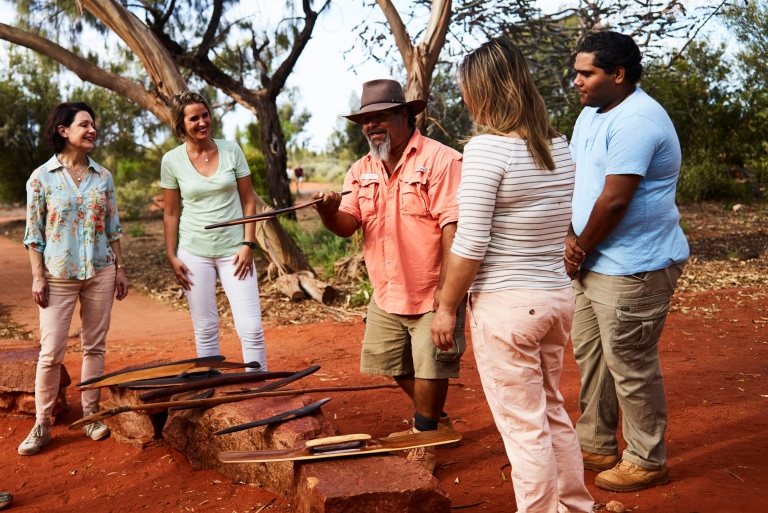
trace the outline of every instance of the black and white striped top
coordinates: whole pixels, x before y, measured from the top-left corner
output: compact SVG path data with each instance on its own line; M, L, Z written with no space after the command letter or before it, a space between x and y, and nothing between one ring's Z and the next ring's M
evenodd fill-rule
M458 228L451 252L459 256L474 260L482 260L477 276L469 290L473 292L489 292L516 288L531 289L556 289L572 286L564 268L564 241L571 218L571 206L575 174L567 141L563 137L553 140L551 150L556 166L555 170L543 170L537 167L528 150L525 140L493 135L482 135L473 138L465 147L460 188L458 192L459 215Z

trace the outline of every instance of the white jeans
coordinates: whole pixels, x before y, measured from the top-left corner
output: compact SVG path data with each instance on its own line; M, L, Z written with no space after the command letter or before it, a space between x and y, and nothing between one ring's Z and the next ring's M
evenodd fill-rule
M244 362L258 361L261 365L261 370L267 370L266 351L261 315L258 283L256 275L248 275L241 281L234 275L235 267L232 263L234 256L212 258L195 256L179 247L177 254L191 272L190 280L193 284L186 293L195 331L197 356L202 357L219 355L219 318L216 301L216 280L218 275L224 289L231 308L237 333L241 341Z

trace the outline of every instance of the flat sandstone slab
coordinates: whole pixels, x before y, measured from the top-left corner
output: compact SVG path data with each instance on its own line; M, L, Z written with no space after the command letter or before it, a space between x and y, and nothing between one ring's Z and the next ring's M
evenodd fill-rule
M35 389L35 376L40 348L36 348L23 348L4 351L0 351L0 392L19 392L34 393ZM61 367L60 388L66 387L72 383L65 366L62 363Z
M451 502L437 479L422 467L407 461L403 457L392 455L372 455L367 456L320 460L300 465L297 477L297 485L292 504L298 513L446 513L450 511Z
M29 348L12 349L0 351L0 417L11 418L30 418L35 416L35 401L34 397L36 368L39 354L39 347ZM65 366L61 364L61 371L59 392L52 415L53 422L62 413L67 411L65 387L72 383Z

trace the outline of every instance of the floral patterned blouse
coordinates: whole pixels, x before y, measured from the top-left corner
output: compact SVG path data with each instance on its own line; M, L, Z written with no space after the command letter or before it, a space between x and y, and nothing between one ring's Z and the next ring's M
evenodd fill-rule
M94 277L97 271L115 263L115 256L109 244L122 237L122 229L119 221L113 179L110 172L89 158L89 166L80 189L55 156L45 164L34 171L27 183L27 215L24 245L44 254L44 266L54 278L85 280Z

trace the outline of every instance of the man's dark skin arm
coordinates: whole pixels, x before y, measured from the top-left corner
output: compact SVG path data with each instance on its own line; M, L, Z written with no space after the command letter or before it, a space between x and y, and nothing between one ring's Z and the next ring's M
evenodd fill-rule
M338 211L341 203L342 196L335 192L323 193L321 192L312 194L312 199L323 198L323 201L314 205L321 218L323 225L330 231L340 237L348 238L354 234L359 227L357 220L351 215L345 212Z
M613 232L625 215L637 188L643 177L639 175L625 174L627 175L610 175L606 176L604 188L593 208L586 226L577 238L571 226L566 239L565 262L568 275L572 278L577 277L579 267L586 256L591 251Z

